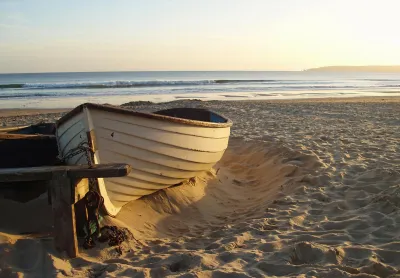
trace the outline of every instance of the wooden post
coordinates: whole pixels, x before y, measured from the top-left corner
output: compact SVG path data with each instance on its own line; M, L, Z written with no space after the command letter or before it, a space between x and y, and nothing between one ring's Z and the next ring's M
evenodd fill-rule
M68 176L68 172L66 171L59 173L54 173L51 183L51 194L54 223L54 228L55 246L58 251L66 251L69 257L73 258L78 255L78 244L76 234L76 229L74 205L75 198L74 185Z
M112 164L102 164L91 167L86 165L29 167L25 168L12 168L0 169L0 185L11 182L32 181L51 181L48 190L50 197L49 202L52 206L54 222L54 238L56 250L62 251L66 251L68 255L73 258L78 255L78 245L76 228L78 223L82 228L86 220L86 210L83 198L89 189L88 178L113 177L117 177L126 176L131 171L131 167L127 164L116 163ZM75 208L79 216L76 219Z
M86 228L87 219L87 215L84 197L89 190L89 180L86 178L82 179L78 179L74 181L74 194L75 198L74 202L75 204L74 206L75 212L76 228L77 236L82 237L86 236L85 235L84 229Z

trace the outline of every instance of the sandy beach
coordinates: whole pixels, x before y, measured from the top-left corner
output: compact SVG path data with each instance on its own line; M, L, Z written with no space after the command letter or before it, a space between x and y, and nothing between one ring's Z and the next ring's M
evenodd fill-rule
M80 249L80 258L70 259L54 250L52 240L52 214L45 195L24 204L0 198L0 277L202 277L400 277L400 97L370 97L365 98L305 99L298 100L216 101L182 100L165 103L134 102L122 105L126 108L149 112L174 107L199 107L211 109L230 118L233 123L229 146L221 161L212 169L180 186L170 188L130 203L124 207L116 218L105 217L103 224L111 224L128 228L135 238L122 244L122 254L114 247L99 243L91 250ZM11 110L0 110L0 128L44 122L54 122L68 110Z

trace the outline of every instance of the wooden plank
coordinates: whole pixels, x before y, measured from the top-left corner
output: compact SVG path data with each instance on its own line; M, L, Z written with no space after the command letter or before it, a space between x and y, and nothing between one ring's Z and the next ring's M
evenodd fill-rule
M72 169L68 170L68 176L75 179L86 178L91 178L114 177L119 177L128 175L131 170L130 165L126 164L99 164L92 167L94 168L90 168L87 166L80 169Z
M88 179L85 178L85 179L76 180L75 182L74 197L74 203L75 203L84 198L86 194L89 190L89 183Z
M3 182L23 181L46 180L52 180L53 174L57 174L66 172L68 177L73 179L90 178L113 177L117 177L126 176L130 172L131 168L128 164L119 164L116 163L112 164L102 164L94 165L92 169L87 165L55 166L32 167L18 168L10 168L0 169L0 187Z
M68 176L66 171L59 173L61 172L54 173L52 181L51 190L52 205L54 222L54 240L56 249L61 252L66 251L69 257L73 258L78 255L78 245L76 233L76 229L74 205L72 201L74 194L74 186Z
M30 140L37 140L50 139L54 139L57 138L53 135L46 135L28 134L16 134L0 133L0 140L23 140L21 139Z
M99 149L98 148L96 140L96 137L94 133L94 132L93 128L90 132L87 132L87 137L90 143L90 145L93 151L95 152Z
M74 195L74 203L76 227L76 231L78 236L83 237L85 236L84 228L86 227L87 215L84 198L86 194L89 190L89 180L87 179L80 179L82 180L77 180L74 182L75 186Z
M1 183L13 182L24 181L36 181L43 180L43 181L52 179L52 172L45 171L45 172L40 169L42 167L27 167L25 168L10 168L0 169L0 186L2 185Z
M74 204L75 204L81 200L83 200L87 192L89 192L89 180L85 178L86 179L75 180L71 180L71 181L73 188L73 194L71 197L71 203ZM48 202L51 206L51 194L49 194L49 200ZM48 188L48 190L51 190L51 186L52 184L50 181Z
M16 126L12 127L0 128L0 133L15 131L25 128L29 127L29 125L24 125L26 126Z

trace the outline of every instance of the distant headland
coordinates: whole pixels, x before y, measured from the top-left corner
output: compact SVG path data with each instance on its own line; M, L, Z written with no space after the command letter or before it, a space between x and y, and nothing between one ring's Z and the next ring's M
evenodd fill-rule
M314 68L307 69L304 71L317 72L385 72L400 73L400 65L396 65L394 66L329 66Z

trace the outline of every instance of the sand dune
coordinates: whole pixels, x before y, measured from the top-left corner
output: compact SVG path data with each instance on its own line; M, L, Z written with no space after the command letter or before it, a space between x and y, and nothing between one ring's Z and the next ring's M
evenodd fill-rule
M272 277L399 277L400 255L400 139L400 102L376 99L368 102L358 101L238 102L180 102L167 105L205 106L229 116L234 122L229 148L221 161L210 171L182 185L162 191L125 206L116 218L106 218L104 222L128 227L136 239L122 245L122 255L114 248L101 243L94 249L82 252L81 257L70 260L52 250L51 238L45 233L51 230L45 212L36 223L19 224L3 213L0 218L0 276L22 275L44 277L48 276L103 277ZM46 196L21 205L11 201L0 201L2 211L15 210L22 219L22 209L28 207L33 211L27 215L33 218L46 204ZM154 106L147 104L136 109L155 110ZM20 231L40 234L20 235ZM34 226L43 228L35 231Z

